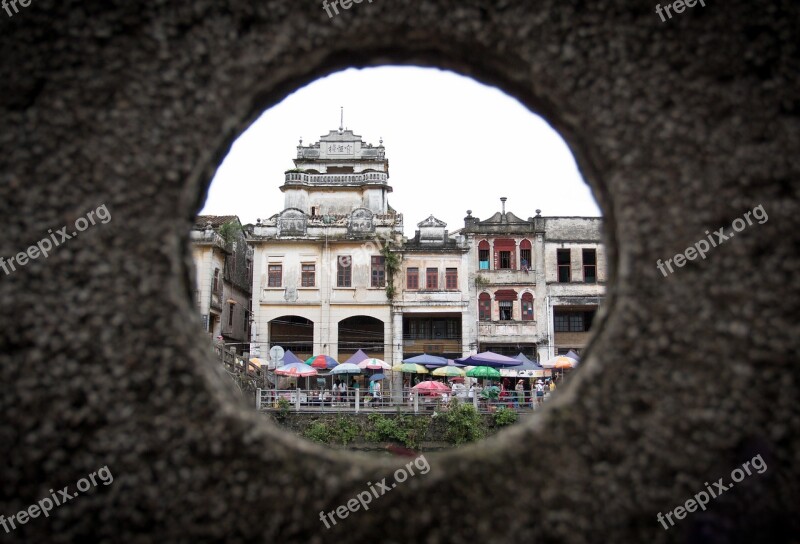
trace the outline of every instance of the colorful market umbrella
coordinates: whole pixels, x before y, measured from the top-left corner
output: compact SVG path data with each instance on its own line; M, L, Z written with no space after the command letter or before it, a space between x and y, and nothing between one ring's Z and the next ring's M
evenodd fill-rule
M350 363L342 363L337 366L331 370L331 374L358 374L362 373L362 369L360 369L357 365Z
M564 356L557 356L541 364L543 367L552 369L553 368L560 369L573 368L577 363L574 359Z
M432 371L433 376L459 377L463 377L466 373L464 371L454 366L443 366Z
M393 367L386 362L379 359L374 358L370 358L358 363L358 367L362 369L379 370L388 370Z
M576 366L581 362L581 358L580 357L575 351L571 350L565 356L575 360L576 362Z
M360 348L356 353L346 360L344 363L350 363L356 365L369 358L369 356L363 351Z
M556 362L553 368L558 369L570 369L574 367L577 363L572 359L567 357L563 357L563 358Z
M313 376L318 374L317 370L302 362L300 363L292 363L282 366L275 370L275 373L282 376L303 377Z
M318 356L313 356L306 360L305 363L313 367L313 368L325 370L326 369L331 369L335 367L339 364L336 360L329 356L325 355L316 355Z
M477 366L467 371L466 376L474 378L494 379L498 379L502 376L499 370L486 366Z
M455 359L455 362L469 365L482 366L486 366L496 368L510 367L519 365L521 362L516 359L488 351L485 352L459 359Z
M426 394L433 395L445 393L448 393L452 390L444 384L440 382L429 380L420 382L420 383L411 388L421 394Z
M394 365L391 370L400 372L405 373L409 373L426 374L430 372L423 366L417 364L409 363L404 363L402 364Z
M283 357L283 362L285 366L292 363L303 363L303 361L299 358L290 350L286 350Z
M421 355L413 357L403 360L403 363L407 363L423 365L427 367L435 367L444 366L448 364L448 360L446 358L430 355L424 353Z

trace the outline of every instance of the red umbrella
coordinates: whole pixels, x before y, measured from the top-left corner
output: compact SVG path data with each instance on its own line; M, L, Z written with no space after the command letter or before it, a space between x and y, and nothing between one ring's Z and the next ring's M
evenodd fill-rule
M423 394L428 394L433 395L445 393L450 393L451 389L443 383L435 381L429 380L420 382L411 389Z

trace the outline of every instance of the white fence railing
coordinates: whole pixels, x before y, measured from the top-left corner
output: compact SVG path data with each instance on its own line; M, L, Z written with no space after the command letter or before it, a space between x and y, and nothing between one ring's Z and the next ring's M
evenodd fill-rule
M432 394L418 393L408 388L401 391L383 392L377 395L358 388L348 388L345 392L328 390L298 388L285 390L267 389L257 389L256 394L256 406L258 410L287 410L299 412L344 412L357 413L363 411L377 411L422 413L448 410L453 398L457 398L459 402L472 404L480 413L492 413L503 407L520 412L529 412L542 406L551 396L549 392L539 397L527 389L521 396L515 390L502 393L496 398L485 398L479 393L463 391L456 394Z

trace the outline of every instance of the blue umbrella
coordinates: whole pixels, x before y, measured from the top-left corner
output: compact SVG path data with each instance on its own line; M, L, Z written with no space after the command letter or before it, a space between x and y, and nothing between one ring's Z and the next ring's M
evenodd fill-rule
M510 370L517 370L515 371L524 370L543 370L543 367L537 363L528 359L524 354L521 353L514 358L522 363L518 366L509 367Z
M369 358L370 358L365 352L359 349L355 354L345 361L345 363L358 364Z
M403 360L403 363L419 364L428 367L436 367L445 366L449 363L446 358L430 355L424 353L421 355L413 357Z
M488 351L475 355L471 355L464 358L456 359L455 362L476 366L486 366L494 368L504 368L517 366L521 363L516 359Z
M577 353L576 353L572 350L570 350L566 355L566 356L575 360L576 362L576 367L581 361L581 359Z
M304 363L304 361L299 358L290 350L286 350L284 354L283 360L283 364L286 365L293 363Z
M372 375L369 379L369 381L376 381L385 379L385 375L381 373L380 373Z

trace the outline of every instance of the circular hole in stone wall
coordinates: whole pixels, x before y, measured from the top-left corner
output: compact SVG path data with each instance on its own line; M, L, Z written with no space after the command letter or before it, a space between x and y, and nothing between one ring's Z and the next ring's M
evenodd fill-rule
M411 448L429 451L476 440L542 410L571 379L590 341L590 329L605 298L608 270L601 213L565 142L550 125L504 92L450 72L424 68L391 66L338 72L302 88L266 112L237 139L217 171L191 236L196 278L196 304L214 352L247 402L308 439L359 449Z

